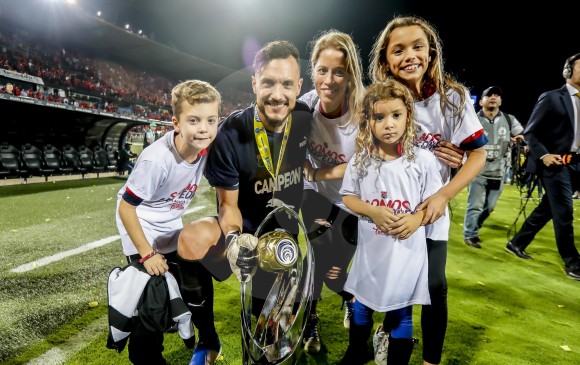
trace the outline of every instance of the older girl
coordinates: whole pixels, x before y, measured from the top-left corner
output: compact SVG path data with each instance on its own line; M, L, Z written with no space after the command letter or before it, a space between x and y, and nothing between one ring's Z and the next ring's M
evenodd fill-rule
M479 172L485 164L485 145L487 140L470 99L468 90L450 75L444 72L441 42L435 28L425 20L417 17L396 17L390 21L376 40L372 50L369 74L373 82L386 80L391 77L400 81L412 92L416 100L414 104L416 122L420 125L415 141L419 147L431 152L439 158L437 162L444 186L435 194L424 201L418 208L426 213L421 224L427 224L426 233L429 262L429 286L431 305L423 306L421 317L423 340L423 354L424 364L438 364L441 360L442 349L447 325L447 287L445 271L448 235L450 222L447 205ZM462 161L465 150L466 160L456 174L451 179L451 167L457 167ZM387 314L384 327L387 332L389 319Z

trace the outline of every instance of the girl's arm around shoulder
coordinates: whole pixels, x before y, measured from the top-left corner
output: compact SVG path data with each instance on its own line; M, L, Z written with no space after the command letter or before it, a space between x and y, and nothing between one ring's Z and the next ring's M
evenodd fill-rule
M449 183L439 190L438 192L431 196L417 207L417 210L426 210L422 225L429 224L434 222L445 213L445 210L450 200L454 198L458 193L474 179L484 166L486 161L486 156L484 146L471 151L466 151L467 157L466 161Z
M451 180L442 190L445 190L445 193L451 200L476 177L483 168L486 162L486 154L485 149L483 146L470 151L466 151L467 158L462 166Z

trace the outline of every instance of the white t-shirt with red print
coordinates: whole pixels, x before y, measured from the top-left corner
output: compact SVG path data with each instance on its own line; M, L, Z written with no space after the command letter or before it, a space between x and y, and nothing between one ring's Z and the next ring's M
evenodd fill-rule
M358 243L350 271L344 289L355 296L361 303L376 311L384 312L416 304L430 304L430 299L427 280L428 274L427 250L425 242L425 228L421 226L412 236L405 240L400 240L381 231L370 218L361 216L358 225ZM372 205L391 207L397 213L413 213L418 205L442 187L442 180L433 154L415 147L415 161L411 162L404 156L392 161L382 161L378 167L374 161L366 170L366 175L361 176L359 171L353 168L353 159L348 163L340 192L343 195L354 195Z
M167 133L161 138L142 151L137 160L134 168L123 187L119 191L117 195L117 207L116 220L122 243L124 255L128 256L139 253L131 240L119 216L118 207L123 195L127 192L137 199L143 200L136 208L138 218L149 243L161 253L169 253L177 250L177 242L179 234L183 226L182 217L195 195L203 175L203 171L207 160L207 155L204 150L194 163L188 163L181 158L175 147L174 139L175 131Z
M315 90L311 90L299 99L306 102L310 107L314 109L313 115L312 128L308 140L308 157L311 163L314 168L322 168L333 167L348 162L353 155L355 151L356 138L359 130L358 123L348 123L352 117L350 110L340 117L330 119L322 115L320 111L320 103ZM304 188L315 190L335 205L352 214L342 201L342 197L339 192L342 183L342 179L313 182L305 181Z
M414 103L415 119L419 127L415 145L432 153L439 142L443 140L448 141L466 150L473 150L486 144L487 139L480 121L470 101L470 97L466 90L467 101L465 107L459 115L453 116L454 110L448 105L443 112L440 105L440 93L435 93L425 100ZM427 239L447 241L449 236L450 220L448 209L447 208L445 214L432 224L426 227ZM436 163L444 185L450 182L451 168L437 158ZM458 106L460 102L460 95L454 91L450 91L450 98L452 103Z

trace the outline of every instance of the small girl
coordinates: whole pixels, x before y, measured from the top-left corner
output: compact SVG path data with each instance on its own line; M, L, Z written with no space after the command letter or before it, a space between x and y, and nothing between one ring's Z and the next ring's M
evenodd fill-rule
M414 121L413 97L409 89L394 79L369 85L363 103L363 118L357 138L355 154L348 163L341 190L344 204L359 216L358 243L350 272L344 289L355 296L354 312L349 333L349 346L340 364L365 364L368 359L366 354L367 344L373 325L372 315L374 311L389 312L395 323L391 323L387 364L408 364L414 344L412 336L412 304L430 304L427 276L428 272L425 230L421 225L426 211L415 211L416 207L443 186L435 155L413 145L417 127Z

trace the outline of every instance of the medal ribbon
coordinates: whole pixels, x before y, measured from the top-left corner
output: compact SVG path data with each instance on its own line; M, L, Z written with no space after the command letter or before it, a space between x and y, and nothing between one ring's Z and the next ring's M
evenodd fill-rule
M265 166L275 180L279 172L287 143L292 121L292 114L289 115L285 126L284 133L276 167L274 171L271 153L269 146L267 133L259 116L257 108L254 109L254 132L256 141L260 154Z

